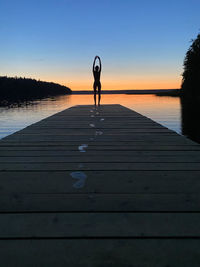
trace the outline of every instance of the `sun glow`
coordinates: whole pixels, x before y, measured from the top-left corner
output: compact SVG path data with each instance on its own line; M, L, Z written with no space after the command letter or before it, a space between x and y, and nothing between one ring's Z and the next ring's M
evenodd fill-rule
M132 82L132 83L117 81L119 82L114 82L110 81L112 82L102 82L102 90L126 90L130 89L131 90L136 89L140 90L147 89L173 89L180 88L180 81L173 81L167 82L159 81L151 82L153 81L136 82ZM92 90L93 88L93 84L90 80L90 82L86 83L88 82L83 83L81 82L67 83L63 82L62 84L63 84L69 87L73 90Z
M158 79L142 79L124 80L126 79L120 80L114 80L104 79L102 78L101 82L102 86L102 90L126 90L131 89L129 90L138 89L140 90L145 89L173 89L180 88L181 83L181 79L177 80L177 78L175 79ZM93 88L93 80L92 78L87 80L82 79L82 80L77 77L76 80L67 81L63 79L58 80L56 79L55 78L55 82L59 83L68 87L72 89L73 90L92 90ZM52 77L49 77L48 80L52 82Z

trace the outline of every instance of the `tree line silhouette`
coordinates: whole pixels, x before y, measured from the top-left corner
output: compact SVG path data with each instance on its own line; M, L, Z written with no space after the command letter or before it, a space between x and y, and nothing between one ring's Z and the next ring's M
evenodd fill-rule
M181 102L182 124L182 134L186 135L192 140L200 143L200 126L199 122L200 114L200 34L198 34L196 39L191 41L192 43L187 52L184 61L184 68L182 84L181 89Z
M193 42L192 43L187 52L185 57L183 67L184 65L184 71L182 75L183 76L182 85L181 87L183 96L187 96L189 98L200 98L200 34L198 34L196 39L191 41Z
M171 96L184 98L184 101L200 101L200 34L198 34L196 38L197 39L192 40L192 43L185 55L183 66L184 70L182 74L182 79L181 90L177 89L172 90L174 91L156 93L156 95L161 96Z
M0 76L0 101L4 100L13 101L26 100L30 100L51 96L61 95L65 94L69 94L71 93L71 89L65 86L55 83L51 82L47 82L33 79L29 78L15 77Z

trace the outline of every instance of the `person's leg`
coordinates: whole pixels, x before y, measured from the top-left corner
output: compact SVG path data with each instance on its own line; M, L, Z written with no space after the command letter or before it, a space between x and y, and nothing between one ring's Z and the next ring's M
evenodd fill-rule
M96 87L97 87L95 83L93 84L94 96L94 101L96 107Z
M98 86L98 105L100 105L101 95L101 83L99 83Z

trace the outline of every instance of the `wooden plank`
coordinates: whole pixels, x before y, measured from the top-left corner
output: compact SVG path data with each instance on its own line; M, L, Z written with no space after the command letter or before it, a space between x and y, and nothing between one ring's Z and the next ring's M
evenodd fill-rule
M30 163L19 162L19 163L14 162L6 163L0 163L0 171L57 171L72 171L79 170L83 171L88 170L116 170L120 171L129 170L141 170L145 171L156 170L169 170L174 171L178 170L187 171L200 170L200 164L192 162L176 163L172 162L168 163L158 162L151 163L147 162L143 163L138 162L138 163L133 162L129 163L125 162L120 163L106 162L102 163L96 162L94 163L88 162L84 164L81 161L76 163L70 163L66 162L66 163L61 162L53 163L55 162L50 163L42 162L38 163L34 162Z
M171 157L181 158L185 157L189 160L195 159L200 157L200 152L192 150L193 149L187 151L187 155L185 155L185 151L181 150L150 150L152 151L146 150L138 150L140 151L134 150L133 151L127 150L109 150L105 152L104 150L88 150L89 147L86 148L87 153L85 154L79 151L77 145L74 150L70 151L67 146L63 151L61 147L57 147L57 150L46 150L42 147L38 147L38 150L31 150L31 147L25 147L24 149L20 147L15 147L11 150L7 149L7 147L4 148L0 147L0 155L1 159L8 157L64 157L62 156L71 157L75 157L79 156L86 157L91 156L120 157L118 156L124 157L124 156L132 158L138 157L139 158L144 157L144 158L152 156L153 157L165 158L170 156Z
M154 137L161 138L165 137L163 136L168 136L173 137L176 139L184 139L188 140L185 138L181 138L179 135L172 131L167 129L149 129L148 131L144 130L136 129L106 129L96 128L90 127L90 129L69 129L60 131L56 129L55 129L50 132L48 130L42 129L36 130L32 129L28 130L28 129L14 133L13 136L28 136L40 134L41 136L56 135L54 136L66 135L70 136L71 135L82 135L86 136L97 135L95 131L101 131L101 136L105 136L114 135L112 136L121 135L123 138L124 136L131 137L129 136L137 137L141 137L143 138L150 137L153 139ZM8 137L5 138L8 139Z
M53 238L92 238L90 237L96 238L107 237L111 238L116 237L121 238L126 237L130 238L141 237L191 237L200 238L200 230L199 226L200 222L200 213L130 213L97 213L92 213L36 213L0 214L0 239L5 238Z
M138 143L133 143L131 142L129 146L127 141L126 145L121 142L115 145L111 143L111 145L105 145L105 142L96 142L92 145L91 142L88 142L87 152L92 151L98 151L98 152L107 150L106 153L110 151L127 151L131 152L138 151L142 152L143 151L174 151L172 152L179 151L200 151L200 146L196 145L190 145L186 144L182 145L171 144L161 145L159 143L155 144L152 141L151 144L143 142L140 146ZM79 146L85 143L75 142L39 142L35 143L31 142L2 142L0 146L0 151L4 152L5 151L79 151Z
M47 125L52 126L50 125L66 126L69 124L75 124L84 123L97 122L102 124L107 123L113 124L113 125L121 123L125 123L138 125L138 126L143 124L146 125L150 125L155 126L156 124L156 122L151 120L151 119L146 118L146 119L141 118L137 118L125 117L125 116L121 118L117 117L106 117L102 116L98 117L81 117L81 118L78 116L74 117L73 116L69 117L63 117L63 119L59 118L55 118L50 120L49 118L45 119L44 123L41 121L31 125L32 126L38 126L42 125L47 126ZM104 121L103 122L100 120L104 119Z
M124 140L129 141L142 142L146 143L150 142L157 143L162 143L162 145L170 144L173 143L181 145L182 144L191 144L189 145L195 144L194 142L186 138L182 138L178 136L174 135L164 134L161 135L157 134L152 135L147 133L147 134L118 135L107 135L107 136L103 134L99 135L98 132L95 136L95 134L91 135L62 135L58 136L54 135L35 135L15 134L5 138L6 141L17 142L22 142L20 141L27 142L42 142L46 141L51 142L62 142L66 141L87 142L91 140L96 140L104 142L109 141L107 142L114 141L119 142Z
M57 239L51 240L47 239L33 240L0 240L1 252L0 251L1 260L5 266L22 266L37 267L47 266L52 267L57 266L61 267L71 266L78 267L83 266L92 267L96 266L135 267L158 267L177 266L186 267L190 266L195 267L199 267L200 257L199 250L200 240L189 238L184 240L182 239L131 239L118 239L65 239L61 240Z
M56 155L58 156L51 156L47 155L43 156L40 155L36 157L30 156L21 156L15 157L17 156L0 157L1 164L6 163L81 163L79 162L86 163L118 163L116 162L123 163L178 163L190 163L188 162L195 163L200 163L200 154L192 157L188 157L187 155L182 155L155 156L151 155L139 156L140 155L134 156L130 155L126 156L120 155L93 155L89 156L88 153L83 153L77 152L80 154L75 156L70 155L66 156L66 155L62 156Z
M155 125L156 123L157 122L150 120L152 119L146 119L130 117L127 118L127 117L120 118L116 116L117 117L105 117L103 116L96 118L89 116L91 117L82 117L80 121L80 117L78 116L74 117L72 116L70 117L63 117L63 119L55 118L50 120L48 118L43 121L43 120L34 124L31 125L34 126L37 124L38 126L43 125L49 125L49 126L53 125L64 126L68 125L68 123L77 123L75 124L84 123L88 123L92 121L99 121L103 118L105 122L110 123L116 124L117 123L130 123L138 125L144 124L147 125L151 125L149 124Z
M94 123L94 127L98 128L107 129L152 129L161 129L165 128L161 126L156 124L156 123L152 125L152 123L141 124L137 123L112 123L112 124L107 122L105 123L93 121L89 121L84 123L83 122L77 123L73 122L65 124L66 125L56 123L54 124L44 124L38 125L38 124L27 127L25 129L29 130L32 129L38 130L39 129L52 129L52 127L56 129L62 130L62 129L66 130L70 128L77 129L86 129L91 126L90 124Z
M139 119L143 120L150 121L151 119L144 116L140 114L124 113L120 111L115 113L114 112L110 113L102 113L102 114L98 112L94 113L96 112L91 113L89 112L83 114L82 112L77 112L77 113L73 111L71 112L67 111L67 114L64 114L64 111L63 114L51 116L44 120L52 121L57 119L58 117L60 121L64 120L65 117L71 117L78 118L76 117L82 118L83 117L87 118L92 116L93 114L95 117L96 118L104 117L107 118L117 118L122 119L126 117L126 118L131 119Z
M77 130L75 127L75 129L69 128L71 129L62 129L62 131L59 130L61 129L51 129L51 131L48 130L50 129L44 129L40 128L36 129L24 129L23 131L23 135L43 134L48 135L72 135L70 134L82 135L95 134L96 129L97 130L99 130L103 131L103 134L106 135L112 135L131 134L147 134L147 130L145 128L144 130L140 129L110 129L94 128L89 126L91 129L86 128ZM168 133L169 135L173 135L177 136L177 134L172 131L168 129L162 128L158 129L148 129L148 134L153 133L157 133L161 134L164 133ZM19 132L15 134L21 134Z
M115 193L111 194L107 193L106 194L88 193L85 194L79 193L77 188L77 193L71 194L63 194L31 193L22 193L0 194L0 212L73 212L148 212L200 212L200 197L199 193L194 193L190 194L186 193L170 193L140 194L124 194L120 193L116 194Z
M52 130L53 127L55 131L56 130L60 130L60 131L64 130L64 132L68 131L69 129L74 130L85 130L92 129L113 130L119 130L137 132L144 132L144 130L148 131L149 129L151 132L156 131L164 132L171 131L167 128L164 128L157 125L144 125L146 124L139 125L135 125L127 124L123 126L124 125L118 124L102 124L95 122L91 121L87 122L88 123L77 125L79 124L72 124L68 123L67 125L57 125L59 124L51 125L44 125L40 126L38 125L34 127L33 126L29 128L28 127L24 129L25 130L26 129L27 133L33 131L31 130L37 131L40 129L43 131ZM173 132L172 132L172 133L176 134Z
M118 193L139 194L155 193L159 194L174 193L199 193L200 189L200 171L145 171L125 171L121 172L115 171L84 171L86 178L83 184L78 189L76 184L80 179L74 179L71 171L58 172L54 171L52 172L4 172L0 173L0 188L1 194L17 194L26 193L31 194L38 193L42 194L51 193L61 194L65 193L99 193L97 194L105 193L114 194Z
M96 137L91 140L91 136L90 135L90 139L86 140L88 142L86 142L91 148L92 146L111 147L116 148L124 146L127 150L129 146L133 146L134 148L147 147L147 148L160 147L160 150L167 147L177 147L177 148L181 147L183 148L187 146L191 148L193 148L200 149L200 145L194 142L190 143L191 142L181 143L181 144L178 142L173 144L167 143L170 141L164 141L163 139L162 143L156 142L156 140L151 140L151 142L150 142L146 140L140 141L142 140L132 140L134 141L126 140L121 140L116 141L110 140L104 141L106 140L100 140ZM46 140L34 142L33 140L26 141L20 140L13 140L11 137L8 141L6 138L0 141L0 149L1 147L10 146L58 146L64 147L62 146L70 146L75 145L79 146L82 143L81 140L77 140L51 141Z

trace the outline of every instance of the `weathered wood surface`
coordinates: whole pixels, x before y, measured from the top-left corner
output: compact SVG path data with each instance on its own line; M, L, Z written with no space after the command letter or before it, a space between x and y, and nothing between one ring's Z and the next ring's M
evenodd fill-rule
M92 106L76 106L58 113L7 137L0 141L0 256L4 266L153 266L200 266L200 232L199 228L200 220L200 145L170 130L142 115L119 105L104 105L96 109Z
M112 238L121 237L125 237L129 238L133 237L191 237L200 237L200 227L196 222L200 220L200 214L194 213L190 213L190 217L185 213L136 213L125 213L121 212L119 217L118 213L107 213L103 212L99 213L80 213L46 213L40 214L36 213L18 214L0 214L1 227L0 230L0 238L65 238L82 237L89 238L94 237L103 238L108 237Z
M179 266L184 267L192 266L195 267L199 267L199 240L192 238L183 239L183 238L133 238L128 239L122 238L105 238L101 239L93 238L83 238L75 239L71 238L65 239L60 239L21 239L20 241L17 239L12 240L8 239L4 240L0 240L1 252L1 260L4 264L4 266L12 266L16 267L27 266L31 267L40 266L58 266L64 267L68 266L89 267L99 266L100 267L108 266L117 267L147 267L151 266L156 267L165 267L169 266L175 267Z

